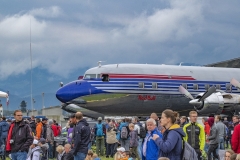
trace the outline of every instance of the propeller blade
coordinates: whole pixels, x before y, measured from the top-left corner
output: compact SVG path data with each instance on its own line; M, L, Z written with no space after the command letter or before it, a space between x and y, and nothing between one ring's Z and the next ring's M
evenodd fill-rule
M187 97L193 100L194 99L192 95L182 86L179 86L179 92L183 94Z
M210 96L212 93L216 92L216 87L215 86L211 86L203 95L198 101L199 102Z
M240 84L237 80L233 78L230 83L237 88L240 89Z

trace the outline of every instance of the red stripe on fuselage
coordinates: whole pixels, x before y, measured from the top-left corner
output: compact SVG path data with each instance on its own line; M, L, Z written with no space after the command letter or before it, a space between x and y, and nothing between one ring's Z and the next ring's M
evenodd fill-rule
M170 79L185 80L196 80L193 77L189 76L184 76L168 75L149 75L145 74L147 75L135 74L108 74L110 78L141 78L145 79L143 78L150 79Z

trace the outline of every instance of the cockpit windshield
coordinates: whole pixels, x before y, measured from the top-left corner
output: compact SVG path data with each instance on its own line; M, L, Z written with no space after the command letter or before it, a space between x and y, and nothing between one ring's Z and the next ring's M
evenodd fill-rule
M85 74L84 79L91 79L96 78L96 74Z

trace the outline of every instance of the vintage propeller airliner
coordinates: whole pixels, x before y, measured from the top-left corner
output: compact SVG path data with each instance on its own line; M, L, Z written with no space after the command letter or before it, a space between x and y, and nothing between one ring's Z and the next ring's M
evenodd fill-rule
M240 69L236 68L224 68L212 67L190 66L161 65L147 64L120 64L102 65L99 62L99 65L86 71L83 78L66 84L57 91L56 96L63 104L61 108L69 112L84 111L87 116L87 112L97 116L98 112L104 115L139 116L148 116L153 112L159 114L164 110L168 108L177 111L182 115L188 115L188 111L195 110L201 115L218 114L234 114L240 112L240 83L236 80L240 80ZM191 99L189 103L189 98Z

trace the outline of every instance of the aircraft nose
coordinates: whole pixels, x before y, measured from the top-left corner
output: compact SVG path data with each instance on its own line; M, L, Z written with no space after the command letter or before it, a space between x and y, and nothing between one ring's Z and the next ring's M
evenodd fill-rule
M69 100L69 96L70 92L68 92L68 90L64 87L63 87L59 89L58 90L56 93L56 98L60 101L64 103L68 102Z

